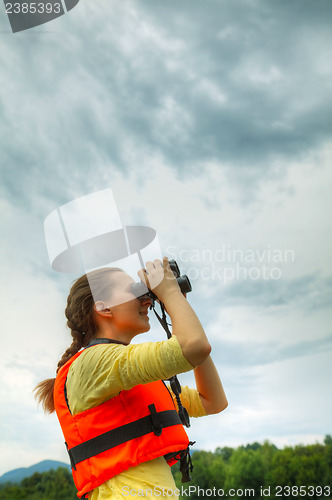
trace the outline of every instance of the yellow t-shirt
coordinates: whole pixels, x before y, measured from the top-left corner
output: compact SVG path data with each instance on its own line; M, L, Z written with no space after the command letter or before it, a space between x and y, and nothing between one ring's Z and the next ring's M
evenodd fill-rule
M128 390L137 385L164 379L165 380L176 374L192 370L192 366L183 355L181 347L176 337L172 336L169 340L158 342L148 342L140 344L131 344L127 346L120 344L101 344L85 350L72 364L69 371L66 385L68 401L71 412L75 414L98 405L115 396L123 389ZM178 499L178 494L170 495L176 488L170 468L163 457L140 464L125 471L112 478L90 492L89 500L105 500L129 497L130 500L135 496L163 496L162 491L167 491L167 500ZM207 415L196 389L182 388L181 399L182 403L187 409L190 416L196 417Z

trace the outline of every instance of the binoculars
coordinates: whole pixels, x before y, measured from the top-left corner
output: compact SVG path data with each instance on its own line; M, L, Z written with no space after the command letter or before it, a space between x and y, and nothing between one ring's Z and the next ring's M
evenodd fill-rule
M183 294L190 292L192 289L192 287L188 277L185 275L181 275L179 268L175 260L171 259L173 260L169 260L169 264L172 271L176 279ZM157 296L142 282L132 284L132 293L138 298L142 297L145 295L149 295L152 300L157 300Z

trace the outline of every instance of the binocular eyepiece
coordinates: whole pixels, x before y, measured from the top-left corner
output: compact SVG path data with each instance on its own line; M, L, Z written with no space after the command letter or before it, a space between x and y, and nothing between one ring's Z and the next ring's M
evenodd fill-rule
M169 264L172 271L179 285L180 289L183 294L190 292L192 289L192 287L188 277L185 275L181 275L179 268L176 261L172 259L173 260L169 260ZM156 300L157 296L142 282L139 282L132 285L132 293L137 297L135 298L140 298L144 296L144 295L148 295L152 300Z

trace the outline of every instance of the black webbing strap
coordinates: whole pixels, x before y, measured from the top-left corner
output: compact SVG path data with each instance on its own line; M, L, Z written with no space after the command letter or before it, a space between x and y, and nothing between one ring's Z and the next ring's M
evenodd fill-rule
M170 339L172 335L171 331L169 330L167 320L165 311L163 303L160 303L160 305L162 313L162 317L158 314L155 308L156 307L152 307L155 314L159 322L163 328L166 332L168 339Z
M98 436L76 446L70 449L67 448L69 455L72 468L76 470L76 464L135 438L140 437L153 432L157 435L161 434L163 428L181 424L181 421L176 410L168 410L160 412L156 412L154 404L148 406L151 413L152 414L106 432Z
M87 346L86 345L85 349L95 345L111 343L118 344L129 345L128 343L121 341L113 339L105 338L94 338L92 339L91 339Z

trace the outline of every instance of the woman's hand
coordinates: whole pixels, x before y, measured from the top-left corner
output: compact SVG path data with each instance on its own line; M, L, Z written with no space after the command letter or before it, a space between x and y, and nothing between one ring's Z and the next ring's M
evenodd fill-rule
M138 271L138 275L140 278L147 286L158 298L161 302L165 303L170 296L174 294L181 293L181 291L173 272L170 267L167 256L163 258L163 263L158 259L146 262L146 268Z

